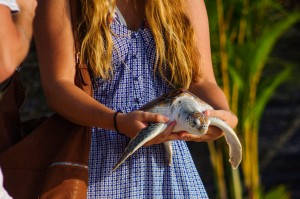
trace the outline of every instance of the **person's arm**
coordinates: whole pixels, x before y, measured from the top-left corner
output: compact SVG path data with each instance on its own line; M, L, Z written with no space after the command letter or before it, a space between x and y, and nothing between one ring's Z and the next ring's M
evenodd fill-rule
M36 45L42 83L48 103L51 109L72 121L83 125L94 126L100 126L109 129L113 129L113 115L114 111L109 109L98 102L88 95L74 84L75 70L75 53L73 36L71 24L71 18L70 13L69 0L44 0L39 2L34 23L34 37Z
M216 111L210 111L206 113L211 116L215 116L225 121L234 129L238 121L236 116L232 113L230 111L227 100L223 92L217 84L214 74L211 57L210 38L209 31L209 27L207 13L205 5L204 0L186 0L187 12L188 17L189 17L194 28L196 39L196 44L201 56L201 62L199 59L199 64L201 68L202 73L202 77L194 77L194 80L189 89L190 91L212 106ZM190 135L185 135L187 139L196 139L203 141L211 141L221 136L221 131L216 128L210 128L206 136L202 136L200 140L196 136Z
M35 11L36 4L36 0L23 0L19 2L20 12L12 15L10 9L6 6L0 4L0 27L6 27L0 29L0 82L1 82L8 78L15 70L21 63L26 56L28 52L32 35L32 23Z
M110 109L97 101L79 88L74 84L75 70L75 53L73 35L71 26L69 0L44 0L39 2L34 23L34 35L39 63L42 83L49 106L55 111L67 119L71 121L82 125L99 127L115 131L114 127L113 118L115 111ZM134 137L138 131L145 127L148 122L166 122L168 119L161 115L139 111L134 111L127 114L121 113L117 115L117 126L120 131L129 137ZM166 133L170 134L173 126L171 126L167 132L160 137L164 138Z

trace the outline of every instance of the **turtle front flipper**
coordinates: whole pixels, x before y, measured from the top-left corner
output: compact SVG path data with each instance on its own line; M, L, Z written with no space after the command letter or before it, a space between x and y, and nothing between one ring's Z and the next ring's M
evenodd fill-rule
M240 142L236 134L230 126L222 120L221 120L218 118L213 117L211 118L210 119L210 125L216 126L217 127L221 129L224 133L226 141L229 146L229 157L230 157L229 161L231 164L233 168L237 168L239 165L241 161L242 157L242 147Z
M113 171L114 171L130 156L137 150L147 142L149 141L158 135L162 132L167 128L167 124L165 123L151 123L149 126L143 129L133 138L131 140L127 146L121 157L117 163L112 170Z

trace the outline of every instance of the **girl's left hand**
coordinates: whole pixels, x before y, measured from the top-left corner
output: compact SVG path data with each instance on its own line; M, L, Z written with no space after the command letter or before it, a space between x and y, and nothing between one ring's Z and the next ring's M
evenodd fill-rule
M209 128L206 134L202 135L197 135L191 134L187 132L181 132L180 135L181 139L186 141L203 142L210 142L215 140L223 136L223 132L218 128L213 126L209 126ZM205 115L211 117L216 117L226 122L230 127L234 129L237 125L238 123L238 119L236 115L231 112L223 110L207 110L206 112L205 110Z

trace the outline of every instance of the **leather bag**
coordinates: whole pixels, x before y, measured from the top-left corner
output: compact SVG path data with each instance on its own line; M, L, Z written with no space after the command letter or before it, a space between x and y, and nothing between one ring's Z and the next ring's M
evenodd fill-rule
M27 135L22 134L21 128L23 124L20 120L19 113L19 109L25 97L25 92L18 78L18 72L16 72L11 81L3 97L0 102L0 166L2 170L4 178L4 186L8 193L15 199L27 199L44 198L82 199L86 198L87 187L88 183L88 164L91 135L91 127L81 126L73 123L65 119L58 114L54 114L42 122L31 132ZM92 83L87 65L77 63L75 81L76 85L92 96ZM71 5L72 17L74 20L74 1L70 0ZM76 41L76 48L79 41Z

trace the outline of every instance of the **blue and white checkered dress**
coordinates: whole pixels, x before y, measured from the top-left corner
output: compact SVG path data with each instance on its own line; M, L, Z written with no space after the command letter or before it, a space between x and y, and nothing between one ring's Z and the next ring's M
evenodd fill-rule
M106 130L99 128L93 128L89 164L89 177L88 198L187 198L208 198L185 141L173 141L173 163L171 167L167 165L166 153L163 144L153 145L149 147L142 147L124 162L115 172L110 172L120 157L129 141L127 137L120 135L113 131ZM107 81L97 78L94 87L94 98L111 109L122 111L125 113L138 109L144 104L166 92L172 88L157 75L154 76L153 66L155 61L155 46L152 34L148 28L143 27L136 31L129 31L126 26L121 24L117 17L111 24L111 28L114 34L113 38L114 46L112 63L114 70L114 75L112 79Z

